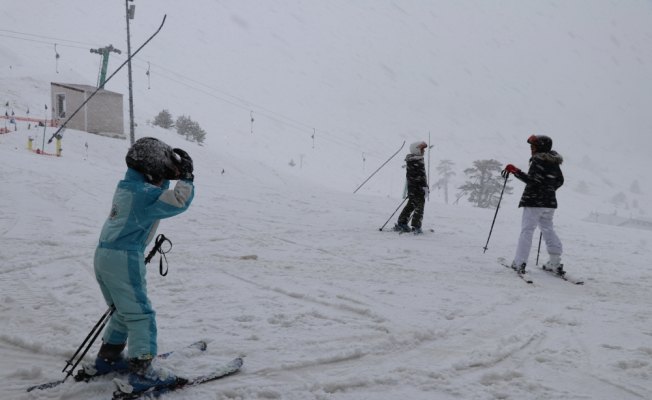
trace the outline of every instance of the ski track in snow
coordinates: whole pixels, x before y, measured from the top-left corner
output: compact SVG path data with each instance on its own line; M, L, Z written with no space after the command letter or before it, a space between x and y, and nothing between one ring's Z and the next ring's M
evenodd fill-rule
M494 262L494 255L483 255L474 230L483 228L490 215L480 210L463 210L455 219L437 218L458 210L440 205L430 206L426 221L438 224L436 233L419 237L380 232L367 222L381 220L387 202L370 198L363 204L347 200L348 195L326 194L286 199L269 186L257 195L222 194L224 187L212 192L206 186L187 215L163 223L161 229L175 244L169 256L170 274L165 279L158 276L157 256L149 270L150 294L158 312L160 346L166 349L183 344L187 337L211 340L207 354L192 359L192 363L170 362L171 367L188 374L235 355L245 356L244 371L224 381L173 394L169 398L254 398L265 399L388 398L497 399L524 398L569 399L606 398L647 398L652 392L646 384L651 373L649 345L633 346L621 338L633 335L651 340L649 307L631 308L631 299L644 299L650 279L646 271L626 270L612 275L603 254L580 259L569 273L586 276L586 287L575 287L531 268L537 288L528 287ZM3 267L0 273L3 315L12 316L0 332L0 350L5 358L19 359L17 366L3 365L9 399L110 397L111 385L100 381L87 384L65 384L53 390L29 394L21 393L27 386L58 378L57 372L104 309L91 269L93 244L101 222L79 224L74 217L53 231L36 227L18 215L4 233ZM85 204L71 196L46 196L61 217L41 220L41 225L52 226L78 212L70 203ZM104 214L113 183L97 183L96 213ZM579 231L571 231L567 241L580 248L592 246ZM626 239L611 238L610 243L627 248L637 246ZM344 217L328 211L332 205L344 209ZM75 183L59 182L72 194ZM93 197L94 190L84 190L78 195ZM504 227L513 237L516 227Z

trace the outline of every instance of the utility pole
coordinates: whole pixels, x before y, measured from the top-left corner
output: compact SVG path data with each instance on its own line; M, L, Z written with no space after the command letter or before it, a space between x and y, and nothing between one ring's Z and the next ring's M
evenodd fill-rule
M429 130L428 139L428 163L427 180L428 190L426 194L427 195L427 199L429 202L429 196L431 187L430 186L430 157L432 145L431 144L431 135Z
M46 103L45 106L44 123L43 142L41 150L44 154L45 150L45 147L44 149L45 143L45 139L47 124L47 118L48 108Z
M134 0L125 0L126 19L127 31L127 45L128 67L129 93L129 103L130 125L130 142L132 146L135 141L134 114L133 99L132 76L131 54L130 39L130 20L134 18L135 10L135 5L129 5L129 1L133 2Z

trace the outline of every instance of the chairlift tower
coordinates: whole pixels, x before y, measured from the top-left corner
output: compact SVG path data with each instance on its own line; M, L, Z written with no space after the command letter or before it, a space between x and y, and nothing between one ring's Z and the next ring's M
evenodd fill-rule
M119 49L115 48L111 45L101 48L94 49L90 49L90 53L100 54L102 57L100 72L98 79L98 87L103 88L105 83L107 71L108 67L109 55L112 52L119 54L122 52Z

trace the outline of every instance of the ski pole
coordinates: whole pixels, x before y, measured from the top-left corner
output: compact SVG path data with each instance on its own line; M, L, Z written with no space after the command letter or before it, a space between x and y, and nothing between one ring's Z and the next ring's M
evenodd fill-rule
M430 132L429 130L428 141L428 162L427 181L428 191L426 195L427 199L428 203L429 201L430 187L430 158L432 145L431 144L431 137Z
M536 262L535 266L536 265L538 265L539 258L541 246L542 238L542 232L540 232L540 236L538 246Z
M86 354L101 332L115 310L115 306L111 305L96 324L73 355L70 359L66 361L66 365L61 372L65 372L71 365L72 367L67 373L64 379L64 383L69 376L71 376L74 370ZM81 354L76 362L73 364L73 360L77 357L81 350L88 341L93 336L91 340Z
M491 236L494 225L503 195L509 175L509 173L506 173L505 176L503 188L502 188L498 204L497 205L494 217L491 226L488 238L486 244L485 244L483 253L485 253L488 248L488 244Z
M167 15L164 15L163 19L160 25L156 31L134 52L104 81L105 84L119 72L126 64L130 63L134 56L139 52L159 33L163 26L165 22ZM103 90L103 86L97 88L94 92L90 94L86 100L68 117L51 137L48 141L48 143L51 143L53 139L68 123L102 88Z
M388 219L379 229L379 231L382 231L383 229L392 218L398 210L405 202L408 198L406 196L396 209L391 215Z
M398 154L405 144L404 140L400 148L379 167L363 182L354 190L354 194L368 181L384 166L397 154Z

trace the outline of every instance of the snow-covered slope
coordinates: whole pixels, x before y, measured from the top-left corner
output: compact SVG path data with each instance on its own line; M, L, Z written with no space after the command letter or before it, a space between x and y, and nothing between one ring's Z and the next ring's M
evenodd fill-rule
M397 199L332 192L296 180L255 163L242 164L224 152L182 142L174 133L156 132L163 140L185 148L195 157L197 196L188 212L163 222L159 230L172 240L168 277L159 277L156 262L149 268L149 290L158 314L160 350L176 349L200 338L210 342L207 354L173 358L166 363L178 373L191 375L236 355L245 356L245 368L239 376L168 396L180 399L352 399L369 398L454 399L522 398L571 399L650 398L651 302L648 289L652 279L648 267L651 232L559 218L557 226L567 248L566 261L569 274L586 281L586 286L574 286L532 268L533 288L496 263L497 256L511 257L518 232L519 211L512 206L501 208L487 254L482 251L494 211L428 202L424 226L435 229L420 237L377 231L397 203ZM59 378L61 368L106 308L91 270L94 247L116 183L124 172L125 141L68 131L64 158L40 156L24 150L24 131L0 136L2 167L0 282L1 289L0 367L3 399L70 399L109 398L114 386L105 380L86 384L68 383L51 391L24 393L25 387Z

